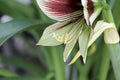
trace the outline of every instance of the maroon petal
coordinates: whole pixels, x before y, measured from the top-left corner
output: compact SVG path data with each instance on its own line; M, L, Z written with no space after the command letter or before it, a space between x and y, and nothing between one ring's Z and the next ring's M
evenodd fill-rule
M37 0L38 3L40 7L45 14L51 18L56 20L59 21L64 21L66 17L67 18L70 18L68 19L75 17L75 18L79 16L81 16L81 11L78 10L82 10L82 7L77 3L81 3L80 2L79 0L73 0L75 1L69 0ZM67 15L73 13L75 14L73 15L74 14L71 15Z
M88 0L87 5L88 7L87 8L89 16L89 19L90 17L94 11L94 3L90 0Z
M68 14L76 11L80 9L81 8L77 5L78 1L77 0L71 1L73 0L53 0L55 1L48 2L47 1L45 5L48 5L45 7L48 7L48 11L53 12L57 14Z

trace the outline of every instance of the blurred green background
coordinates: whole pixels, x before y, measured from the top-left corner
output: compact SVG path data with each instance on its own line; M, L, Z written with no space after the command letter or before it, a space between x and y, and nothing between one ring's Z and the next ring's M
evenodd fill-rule
M87 60L86 64L83 64L82 59L83 58L79 58L74 64L69 66L65 63L63 61L63 55L64 45L62 45L54 47L49 47L37 46L36 44L40 38L45 28L49 25L54 23L56 21L54 21L50 19L42 13L38 6L36 2L36 0L0 0L0 52L0 80L115 80L115 78L111 62L110 60L109 51L107 47L103 42L103 36L99 37L95 43L89 48ZM120 0L108 0L108 2L111 6L116 25L119 32L120 28ZM76 46L73 51L68 61L73 57L78 49L78 46Z

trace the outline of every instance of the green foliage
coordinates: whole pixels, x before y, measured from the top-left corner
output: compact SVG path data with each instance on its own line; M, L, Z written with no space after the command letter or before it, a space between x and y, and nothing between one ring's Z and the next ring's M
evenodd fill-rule
M5 69L0 68L0 74L1 76L10 77L20 77L18 75Z
M0 33L1 31L0 38L0 45L1 45L7 40L15 34L20 31L24 30L28 28L34 27L34 29L36 25L40 24L40 21L35 20L31 20L30 19L26 20L16 20L6 23L1 23L0 26Z
M119 2L120 4L120 0L116 0L116 4L114 6L113 10L113 14L116 25L119 30L120 26L120 16L119 15L120 11L119 6L120 8Z
M10 1L6 0L0 0L0 10L1 12L6 14L12 17L16 18L20 18L29 17L27 18L32 17L34 16L33 12L34 14L34 9L30 6L28 6L18 2L15 0ZM12 10L12 11L11 12L11 10Z
M31 0L32 3L30 5L26 5L21 3L16 0L0 0L0 16L1 16L7 15L14 19L12 20L4 23L0 22L0 65L3 65L3 67L0 67L0 80L115 80L115 78L118 80L120 79L120 46L119 44L113 45L105 45L103 42L103 37L101 37L89 48L88 53L89 56L87 57L86 64L82 64L82 59L78 59L73 65L68 66L68 65L64 63L63 58L63 46L51 47L44 47L38 46L36 45L43 32L44 29L49 25L54 22L54 21L45 16L38 7L35 0ZM9 45L12 50L12 54L10 56L6 55L7 51L2 51L5 45L4 44L10 42L10 44L19 45L14 43L14 39L11 43L12 38L14 38L15 37L19 38L22 42L23 42L25 46L27 46L31 53L27 53L27 48L25 52L24 52L17 50L17 48L12 45ZM119 17L120 9L120 4L119 6L120 0L108 0L108 1L111 6L113 13L114 20L117 26L118 31L120 28L120 15ZM26 73L29 73L29 75L25 75L19 72L19 70L21 70ZM76 52L79 45L78 46L74 48L72 54ZM7 67L12 66L13 66L14 70L13 70ZM87 35L83 35L83 37L86 36ZM87 43L83 45L86 46ZM8 51L10 55L11 52ZM84 52L87 50L83 50ZM112 65L110 64L112 61ZM82 41L79 42L82 43ZM15 70L17 69L18 71ZM1 17L0 18L1 21Z

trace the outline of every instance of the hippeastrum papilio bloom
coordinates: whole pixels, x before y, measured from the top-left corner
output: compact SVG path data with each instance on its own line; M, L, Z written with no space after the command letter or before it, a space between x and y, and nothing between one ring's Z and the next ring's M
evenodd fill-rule
M64 61L66 61L72 50L77 42L79 43L79 49L77 53L73 59L70 63L71 64L75 62L80 55L81 57L82 55L84 63L86 61L87 51L88 47L104 32L105 32L104 35L105 42L109 44L114 44L119 42L119 36L116 29L114 22L108 22L103 19L99 18L98 20L98 16L100 16L103 11L104 10L108 8L105 8L107 3L103 3L103 1L101 0L37 0L37 4L38 3L41 10L49 17L57 21L56 23L47 27L44 32L39 42L38 41L38 45L49 46L56 46L64 43L66 46L65 45L64 56Z

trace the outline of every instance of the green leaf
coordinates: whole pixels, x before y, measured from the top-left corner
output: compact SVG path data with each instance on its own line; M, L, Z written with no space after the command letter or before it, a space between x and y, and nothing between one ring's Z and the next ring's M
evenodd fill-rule
M36 76L42 76L40 77L45 76L45 69L44 71L39 67L33 63L28 61L23 58L17 57L8 57L1 55L0 54L1 63L5 64L12 65L25 70L31 73Z
M113 11L113 15L115 23L116 23L117 29L119 29L120 23L120 13L119 15L120 11L120 3L119 5L120 1L120 0L116 0L115 7L114 5ZM115 0L113 0L113 1L114 1Z
M119 43L117 44L112 44L107 46L109 50L110 55L113 67L116 79L117 80L119 80L120 78L120 44Z
M15 0L7 1L9 0L0 0L0 12L4 13L12 17L17 18L31 17L35 16L33 15L34 11L31 6L25 5Z
M0 68L0 76L9 77L19 77L19 75L6 69Z
M111 7L113 10L116 3L117 0L107 0L107 2Z
M16 77L12 78L14 77L10 78L6 78L8 77L4 78L0 78L0 80L49 80L47 79L44 78L44 79L40 77L20 77L14 78Z
M109 70L110 62L110 54L109 54L107 46L104 44L103 44L100 49L101 53L99 54L101 55L100 58L102 60L99 61L98 59L99 63L99 71L98 69L99 74L98 72L99 76L98 74L99 80L107 80L107 78L108 74L107 74Z
M81 55L83 58L84 64L86 62L86 58L87 54L88 45L90 37L90 33L91 31L89 27L87 26L86 26L84 31L82 33L79 38L79 46Z
M5 23L1 23L0 26L0 46L11 37L17 33L24 30L30 28L34 28L32 27L36 28L34 27L40 25L42 26L43 23L39 23L41 22L38 20L29 20L31 19L27 20L28 19L24 20L16 20Z

